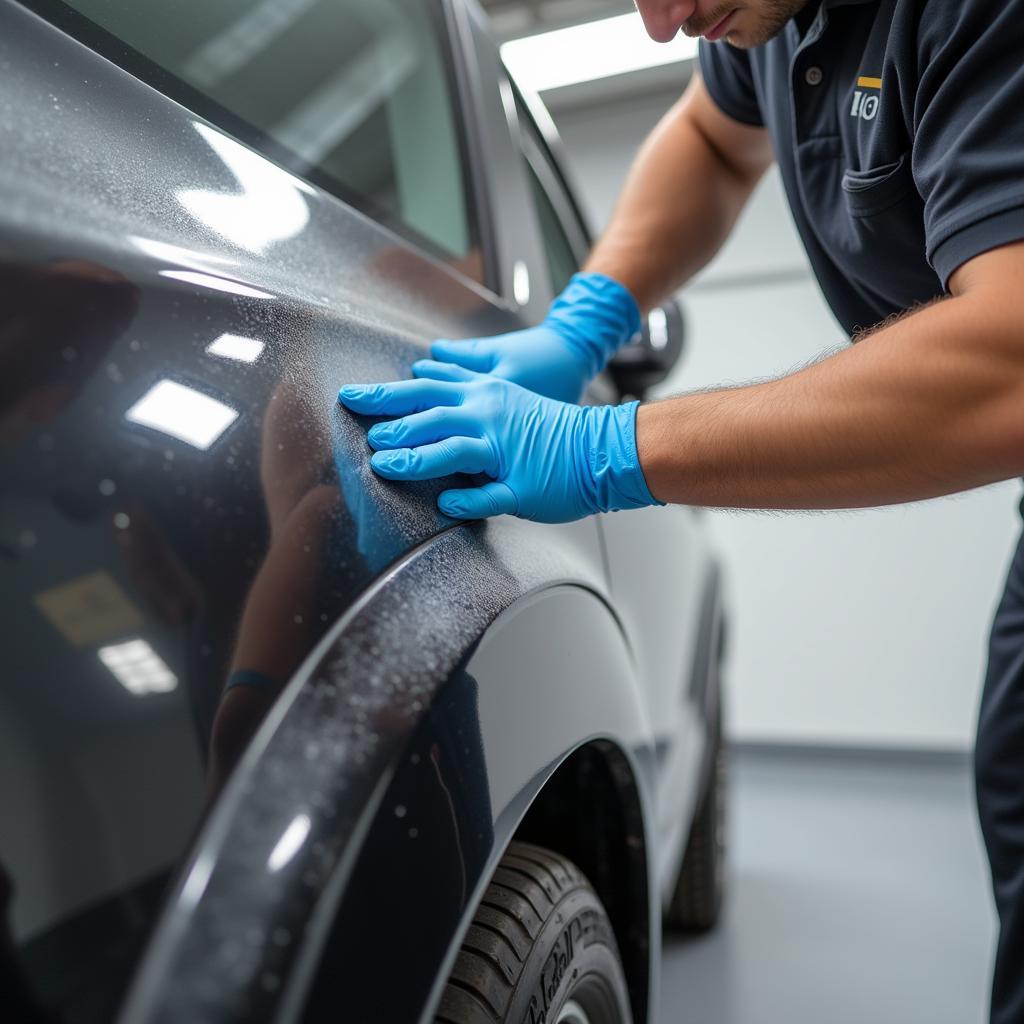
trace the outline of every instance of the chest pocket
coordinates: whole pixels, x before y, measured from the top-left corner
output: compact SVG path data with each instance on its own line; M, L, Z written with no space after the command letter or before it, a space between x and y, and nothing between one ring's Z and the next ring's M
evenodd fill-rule
M934 297L942 290L937 277L927 262L923 201L917 191L912 172L910 151L894 162L863 170L842 169L840 183L844 216L837 227L844 236L840 247L850 276L860 280L895 309L908 308L914 304Z
M915 189L909 153L905 153L896 162L865 171L845 171L840 182L849 214L855 218L871 217L891 209Z

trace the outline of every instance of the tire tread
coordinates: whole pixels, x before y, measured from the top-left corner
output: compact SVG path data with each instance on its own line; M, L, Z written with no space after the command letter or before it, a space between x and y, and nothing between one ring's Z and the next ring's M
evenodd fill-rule
M543 889L530 879L520 880L524 876L515 873L502 865L495 871L492 881L492 885L500 885L527 902L539 919L544 919L553 904Z
M509 951L510 955L520 963L524 962L528 950L521 953L507 932L482 921L478 917L470 928L470 934L475 929L492 936L501 947Z
M562 898L576 888L590 884L571 862L532 845L514 840L494 873L463 943L435 1017L435 1024L503 1024L534 944Z

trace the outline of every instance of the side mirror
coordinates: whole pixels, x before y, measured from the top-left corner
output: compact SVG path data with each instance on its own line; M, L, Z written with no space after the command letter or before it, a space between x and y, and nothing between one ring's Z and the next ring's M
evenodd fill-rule
M649 388L665 379L678 361L684 349L685 337L685 319L678 300L673 299L651 311L642 329L632 341L617 353L608 366L609 372L622 398L643 398Z

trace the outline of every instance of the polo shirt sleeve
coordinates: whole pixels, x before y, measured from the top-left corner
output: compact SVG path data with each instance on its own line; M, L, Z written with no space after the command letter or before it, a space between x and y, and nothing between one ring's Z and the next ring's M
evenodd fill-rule
M913 174L923 199L928 260L947 289L949 278L959 266L981 253L1024 239L1024 72L1021 24L1024 6L1020 0L929 0L921 15L918 32L919 83L914 103Z
M755 91L753 76L748 53L722 42L710 43L701 38L699 45L699 56L701 72L706 86L716 105L726 114L735 120L748 125L762 127L764 123Z

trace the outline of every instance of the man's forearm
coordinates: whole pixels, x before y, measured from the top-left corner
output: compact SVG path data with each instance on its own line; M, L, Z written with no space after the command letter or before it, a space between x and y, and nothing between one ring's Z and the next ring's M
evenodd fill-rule
M715 255L727 237L759 177L761 170L732 166L700 126L700 113L710 102L698 80L663 119L641 148L630 172L607 231L596 246L584 269L607 275L628 287L644 312L683 285ZM753 130L735 126L740 134Z
M775 509L821 509L866 507L923 499L964 490L1024 473L1024 351L1017 319L993 309L979 296L965 296L940 302L875 333L861 343L786 378L752 386L680 397L640 407L637 418L637 442L641 465L653 495L663 501L715 507Z

